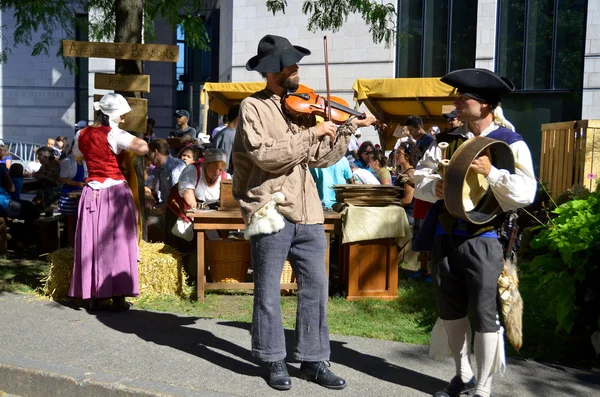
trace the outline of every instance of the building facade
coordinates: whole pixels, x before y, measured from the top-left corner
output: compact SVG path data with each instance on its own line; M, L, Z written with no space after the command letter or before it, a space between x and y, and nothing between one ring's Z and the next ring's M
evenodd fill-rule
M399 38L393 47L373 43L364 21L357 15L350 15L340 32L312 33L306 30L308 19L301 11L303 0L288 0L287 13L274 15L266 10L266 0L211 0L203 14L211 43L210 51L191 50L183 44L185 33L159 20L155 21L158 43L180 45L180 63L145 62L145 72L151 76L151 93L145 96L149 99L149 117L156 119L158 136L167 136L174 123L172 115L176 108L190 109L193 124L202 128L199 98L203 83L209 81L263 81L259 74L245 70L246 61L256 53L258 41L267 33L288 37L292 43L309 48L313 54L301 61L301 82L320 93L326 89L323 34L328 34L331 94L343 98L352 105L352 84L358 78L439 77L452 70L470 67L487 68L511 79L516 85L516 92L506 97L503 106L506 115L523 135L532 149L535 163L539 163L540 125L547 122L600 118L600 0L397 0ZM109 73L114 71L114 61L90 58L78 60L79 73L74 75L65 70L60 59L53 56L31 57L29 48L19 47L12 50L7 63L0 65L1 85L0 138L19 139L43 143L48 136L69 135L75 122L81 118L91 120L92 95L107 92L93 89L93 75L97 72ZM3 36L10 42L15 20L9 12L1 15ZM365 130L362 139L378 141L377 134L371 130ZM207 131L217 123L217 115L211 115ZM85 32L79 32L79 40L86 40Z

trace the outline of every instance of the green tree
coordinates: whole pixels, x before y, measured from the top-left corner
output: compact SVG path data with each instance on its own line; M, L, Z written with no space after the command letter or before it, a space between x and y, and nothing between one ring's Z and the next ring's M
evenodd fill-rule
M57 41L57 33L61 32L60 39L73 39L77 25L83 23L75 17L82 12L92 15L88 26L90 41L120 41L142 43L142 31L148 43L154 40L154 22L160 14L172 27L181 26L185 34L185 43L192 48L209 49L209 38L206 31L202 14L213 1L199 0L0 0L0 11L14 11L16 26L12 44L3 35L0 63L6 62L13 46L24 45L32 47L32 55L49 55L49 50ZM384 42L388 47L396 41L396 13L394 4L370 0L305 0L302 6L302 12L309 17L307 28L312 32L329 30L336 32L342 28L350 13L357 13L364 19L372 35L374 43ZM266 8L274 14L280 12L286 13L287 0L266 0ZM74 58L63 58L66 68L74 70ZM39 41L35 42L32 35L37 32L41 33ZM61 56L63 48L59 48L57 55Z

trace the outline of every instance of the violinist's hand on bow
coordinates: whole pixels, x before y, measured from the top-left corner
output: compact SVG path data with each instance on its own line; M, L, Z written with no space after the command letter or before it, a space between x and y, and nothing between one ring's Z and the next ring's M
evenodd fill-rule
M365 117L361 119L355 118L352 119L352 122L358 127L366 127L372 125L376 120L375 116L369 113L366 113Z
M319 139L324 138L322 137L327 136L333 141L335 138L338 126L332 122L330 121L326 121L315 125L314 130L316 134Z

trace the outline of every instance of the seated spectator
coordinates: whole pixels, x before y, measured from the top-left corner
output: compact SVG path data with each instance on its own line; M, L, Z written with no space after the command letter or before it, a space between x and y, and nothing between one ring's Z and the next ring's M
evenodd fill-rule
M181 174L178 187L179 193L186 203L192 209L197 208L197 203L202 202L209 203L218 201L220 197L220 181L223 179L230 179L229 175L225 172L227 155L222 149L206 149L204 162L199 166L193 164L186 167Z
M369 167L375 175L380 184L385 185L391 185L391 175L387 167L387 159L383 151L377 149L372 152L370 158Z
M74 193L81 192L85 184L88 174L86 164L83 159L77 159L72 152L72 148L69 148L67 157L61 162L60 171L60 182L63 184L59 200L58 211L66 216L66 233L69 246L74 246L74 238L76 229L78 210L79 197L74 196Z
M9 168L10 170L12 163L12 157L10 154L7 146L2 144L1 146L0 144L0 164L4 164L8 170Z
M0 164L0 216L28 221L32 221L39 218L39 212L31 202L20 200L11 199L11 193L15 192L15 187L13 183L8 170L4 164Z
M39 192L38 197L34 200L41 208L46 208L57 202L60 195L61 188L60 177L60 161L56 159L54 151L52 148L46 146L38 149L36 154L41 166L39 170L33 174L34 177L42 182L42 187Z
M16 163L9 169L9 174L13 182L15 189L11 194L11 199L20 201L21 197L20 197L23 186L24 169L22 164Z
M380 183L371 171L357 167L354 160L348 159L353 174L354 182L358 184L369 184L380 185Z
M180 152L179 157L186 165L186 166L191 164L199 160L200 158L200 151L196 146L192 145L186 147Z
M357 168L364 169L371 171L369 168L370 157L371 153L375 150L374 145L369 141L364 141L360 146L358 150L358 157L355 161L354 165L355 164Z
M59 201L58 209L62 214L69 215L77 215L77 205L79 200L70 194L74 192L81 192L85 185L85 181L88 175L86 165L84 161L76 158L71 152L61 163L60 168L59 180L63 184Z
M165 215L167 200L170 191L173 186L178 183L181 174L186 165L181 159L172 157L169 153L169 146L166 140L158 138L148 143L149 149L147 156L152 164L156 167L145 182L145 195L146 207L149 211L148 222L147 220L149 237L152 241L164 241L165 225Z
M334 185L339 184L353 183L353 176L348 159L346 157L342 157L338 162L333 165L326 168L310 168L310 171L315 181L318 193L324 208L330 209L336 201L335 192L330 188Z

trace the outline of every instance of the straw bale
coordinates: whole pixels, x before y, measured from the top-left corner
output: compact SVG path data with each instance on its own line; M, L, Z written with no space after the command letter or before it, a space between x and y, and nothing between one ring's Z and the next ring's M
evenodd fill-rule
M138 265L138 272L140 291L140 297L150 297L164 295L175 295L188 297L192 290L187 284L187 275L182 267L181 254L173 248L162 243L148 243L142 240L139 245L140 253L140 261ZM72 248L63 248L48 254L50 265L48 276L44 279L43 294L56 299L66 298L68 293L72 275L74 253Z

